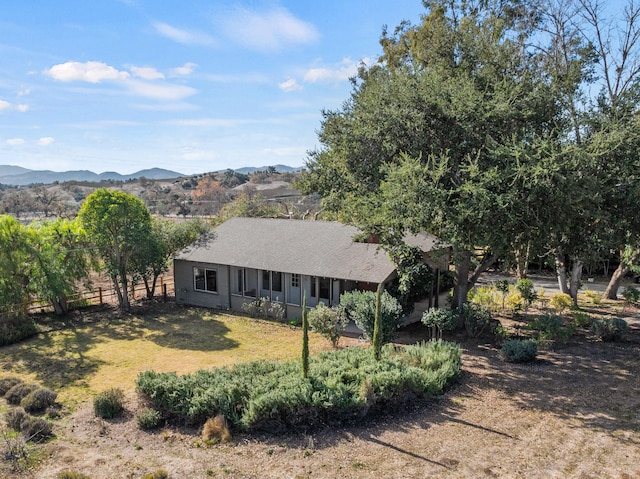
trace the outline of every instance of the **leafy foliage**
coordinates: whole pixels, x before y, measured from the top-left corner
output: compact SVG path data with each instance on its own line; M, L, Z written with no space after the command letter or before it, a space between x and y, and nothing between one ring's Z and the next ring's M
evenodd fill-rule
M7 402L12 405L20 405L21 401L27 396L35 390L39 389L38 385L31 383L18 383L7 391L4 396Z
M628 328L627 322L619 318L604 318L593 321L592 326L592 333L599 339L603 341L615 341L619 340Z
M515 287L520 294L524 301L526 310L537 298L537 294L535 291L533 283L530 279L526 278L517 280Z
M489 309L480 305L472 303L465 303L460 310L460 314L466 330L469 337L476 337L483 333L487 327L491 326L492 320L492 315Z
M112 388L97 394L94 398L93 404L94 408L94 412L96 416L105 419L111 419L119 416L125 411L124 402L124 392L120 389L116 388Z
M346 325L344 319L339 317L338 313L334 309L327 307L324 303L320 303L314 308L309 310L308 317L310 328L331 342L332 346L336 348Z
M432 329L431 338L436 338L434 337L442 338L442 332L446 330L453 330L457 326L458 320L458 316L456 312L448 309L436 308L431 308L424 313L421 320L423 324Z
M162 418L160 412L154 409L150 408L144 408L136 414L136 422L139 428L145 430L151 430L156 428L160 425Z
M551 296L550 301L550 305L554 308L557 313L562 313L565 309L573 307L573 300L569 294L565 293L556 293Z
M27 442L39 442L47 439L53 436L53 427L51 422L43 418L37 417L27 416L22 422L20 426L20 431Z
M57 397L57 392L44 388L38 388L30 393L21 400L20 404L28 413L41 412L54 405Z
M340 302L338 311L342 318L353 321L363 331L363 335L368 341L372 341L375 324L376 300L376 293L369 291L354 291L343 293L340 298ZM380 317L381 325L380 332L382 344L390 341L399 324L402 312L402 308L397 299L390 295L387 291L382 291L380 299Z
M504 360L511 362L530 362L534 361L537 355L537 343L532 340L511 339L504 342L500 350L500 354Z
M539 340L544 341L567 341L572 336L575 331L575 325L570 323L565 325L561 317L557 315L547 313L540 316L533 321L528 325L529 329L537 331Z
M319 420L326 421L335 416L350 417L367 411L371 404L371 397L363 383L370 381L370 393L374 394L376 403L382 403L403 397L407 394L429 395L438 393L460 374L461 352L457 344L436 341L397 349L389 345L382 348L380 361L375 361L368 348L353 348L326 352L310 359L309 378L300 376L298 362L275 363L263 361L236 364L232 366L199 371L190 375L179 376L174 373L157 373L150 370L139 374L136 384L138 392L153 403L154 407L175 419L193 424L202 423L208 418L221 414L227 419L232 427L249 429L268 424L279 425L309 424Z

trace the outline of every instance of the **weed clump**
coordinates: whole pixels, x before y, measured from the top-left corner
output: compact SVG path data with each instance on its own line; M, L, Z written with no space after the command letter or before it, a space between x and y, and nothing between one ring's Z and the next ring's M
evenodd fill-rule
M8 427L16 431L20 431L21 423L29 416L22 407L15 407L7 410L5 414L5 421Z
M68 471L64 471L62 472L61 472L56 475L56 479L90 479L90 476L88 476L82 473Z
M145 430L149 430L157 428L160 424L162 418L160 412L154 409L150 408L145 408L136 415L136 420L139 428Z
M202 438L205 443L225 443L231 441L231 436L227 422L223 415L220 414L207 420L204 425L202 433Z
M4 396L8 403L12 405L20 405L22 400L31 393L37 389L39 389L39 385L28 383L18 383L7 391Z
M124 411L124 394L122 390L118 388L111 388L96 395L94 399L94 411L96 416L105 419L111 419L120 416Z
M52 423L43 418L27 416L20 425L20 431L27 442L39 442L52 437Z
M141 479L169 479L170 477L167 471L165 470L157 470L157 471L150 473L145 474Z
M4 396L10 389L16 385L25 382L21 378L13 376L8 376L0 379L0 396Z
M57 393L51 390L44 388L37 388L21 400L20 404L26 411L31 413L42 412L54 405L57 398Z

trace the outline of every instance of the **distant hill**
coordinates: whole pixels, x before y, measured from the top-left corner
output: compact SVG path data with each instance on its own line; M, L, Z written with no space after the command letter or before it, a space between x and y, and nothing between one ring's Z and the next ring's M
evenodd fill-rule
M145 169L132 174L124 175L114 172L105 172L98 174L87 170L83 170L60 172L56 172L48 170L31 170L17 166L7 165L0 165L0 184L13 185L48 184L56 182L75 181L80 181L99 182L104 180L125 181L142 177L154 180L175 178L186 176L181 173L176 172L159 168Z
M270 166L264 166L260 167L246 167L234 169L234 171L243 174L250 174L256 171L263 171L267 170ZM296 168L284 165L271 165L275 167L276 171L280 173L284 173L297 172L301 170L301 166Z

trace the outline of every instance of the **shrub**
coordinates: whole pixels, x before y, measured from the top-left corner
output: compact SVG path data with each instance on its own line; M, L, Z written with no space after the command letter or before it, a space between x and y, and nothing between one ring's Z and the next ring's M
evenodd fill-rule
M591 316L587 313L578 311L572 313L574 324L578 327L590 327L592 324L592 320Z
M373 332L375 323L376 293L369 291L354 291L343 293L340 298L339 314L344 321L353 320L358 327L363 331L363 336L370 341L373 336ZM382 344L391 341L394 332L398 327L401 318L402 308L397 299L390 295L387 291L383 291L381 295L380 307L381 321L381 334Z
M47 439L52 436L52 423L45 419L36 417L27 416L20 425L20 431L25 439L26 441L37 442Z
M458 321L458 317L456 313L450 309L438 308L431 308L424 313L421 320L424 325L431 328L431 337L433 338L437 337L442 338L442 331L455 329Z
M537 343L532 340L511 339L504 342L500 350L500 354L503 359L510 362L530 362L536 359L537 353Z
M551 306L557 313L562 313L565 309L573 307L573 300L569 294L565 293L556 293L551 296L550 301Z
M6 392L4 396L8 403L12 405L20 405L21 401L32 392L39 388L39 386L35 384L27 383L18 383Z
M262 297L248 303L242 304L242 309L250 316L256 318L262 318L264 319L273 318L281 322L284 318L285 312L284 308L280 303L272 302L266 297Z
M0 396L4 396L14 385L20 384L24 382L21 378L13 376L8 376L0 379Z
M627 329L627 322L619 318L604 318L595 320L592 325L592 333L599 339L603 341L615 341L620 339Z
M38 331L33 319L29 316L25 316L21 314L7 315L6 317L4 314L0 316L0 346L10 345L18 342L24 339L34 336Z
M268 426L273 432L275 426L309 425L343 417L358 417L365 414L373 399L379 404L409 395L429 396L438 393L460 374L461 354L460 346L440 341L431 342L399 348L387 344L382 348L380 360L376 362L369 348L349 348L324 352L315 358L310 358L308 379L301 377L299 360L282 363L259 361L200 371L193 374L179 376L174 373L143 372L138 377L136 385L139 393L172 419L190 424L204 423L209 418L223 414L231 428L249 429ZM370 380L370 387L362 384Z
M210 443L225 443L231 441L231 436L227 422L225 418L221 413L216 416L208 419L203 426L202 437L203 441Z
M523 300L525 305L525 310L529 307L537 297L534 287L533 283L530 279L524 278L517 281L515 287L520 294Z
M28 416L24 409L20 407L15 407L7 410L5 417L5 421L8 427L17 431L20 431L21 424Z
M508 294L505 301L507 309L511 311L514 315L519 313L522 309L524 305L524 301L522 297L519 292L515 291Z
M488 286L482 286L480 287L475 287L470 290L468 294L468 301L477 304L487 307L488 309L496 311L500 309L500 303L504 304L502 294L498 295L498 291L496 287Z
M49 407L54 405L57 397L57 393L46 388L38 388L30 393L22 399L20 404L26 411L31 413L44 411Z
M326 306L322 303L320 303L314 308L309 310L308 315L309 324L313 331L318 333L331 342L334 348L337 347L340 338L346 326L346 322L340 318L337 312L333 309Z
M62 471L64 472L61 472L56 475L56 479L90 479L90 476L88 476L82 473L66 471Z
M150 408L143 408L136 416L136 421L140 429L149 430L157 428L160 424L162 418L160 412L154 409Z
M560 316L552 314L543 314L534 321L529 324L529 329L538 331L538 339L544 341L566 341L574 332L575 326L571 325L563 326L562 319Z
M94 411L96 416L105 419L109 419L117 417L124 412L124 394L122 390L117 388L111 388L96 395L94 399Z
M640 290L632 286L629 286L625 287L621 294L627 303L634 303L640 301Z
M465 303L461 309L460 313L462 317L466 331L469 337L477 337L491 324L492 318L490 310L480 305L469 303Z
M585 295L591 300L592 304L596 305L600 304L603 297L603 293L590 290L585 290Z

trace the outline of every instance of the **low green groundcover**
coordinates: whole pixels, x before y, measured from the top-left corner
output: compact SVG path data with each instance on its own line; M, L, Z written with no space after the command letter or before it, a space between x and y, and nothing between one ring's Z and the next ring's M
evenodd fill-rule
M364 415L374 403L379 404L414 396L425 397L440 393L445 387L459 376L461 364L461 349L457 344L441 341L432 341L400 348L387 344L383 349L380 361L375 361L371 349L351 348L325 352L310 360L309 378L303 378L299 361L281 362L256 361L208 370L201 370L193 374L179 376L174 373L141 372L137 379L137 390L157 409L170 419L192 424L200 424L210 417L223 413L232 427L245 430L275 422L288 426L321 422L337 415Z

